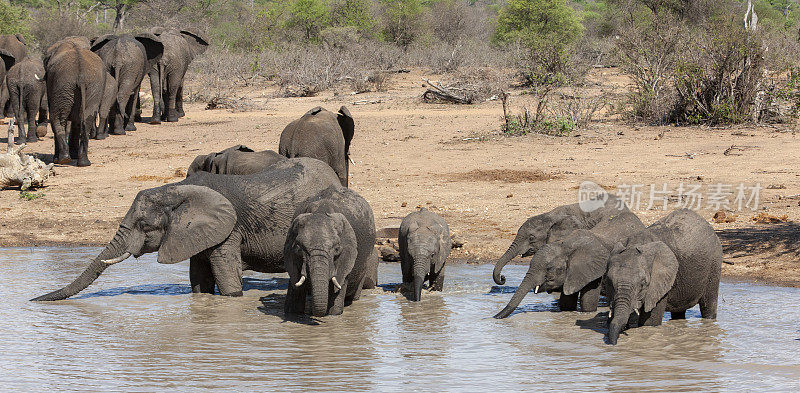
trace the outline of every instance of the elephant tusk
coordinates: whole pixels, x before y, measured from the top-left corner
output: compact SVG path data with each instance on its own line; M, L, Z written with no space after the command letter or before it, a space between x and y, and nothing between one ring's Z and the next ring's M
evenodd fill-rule
M101 261L104 263L110 265L118 263L123 261L132 255L131 254L130 252L125 252L120 256L115 258L104 260Z
M306 279L306 277L305 275L301 275L300 279L295 283L295 287L299 287L302 286Z
M634 311L638 317L639 315L640 317L640 311L637 309L635 309Z
M34 76L37 81L41 81L42 79L37 75L39 74L34 74Z
M341 285L339 284L335 276L331 278L331 280L334 285L338 291L342 289Z
M352 158L348 155L348 159L349 161L352 165L356 165L356 164Z
M539 286L537 285L534 289L534 293L537 294L538 294L539 290Z

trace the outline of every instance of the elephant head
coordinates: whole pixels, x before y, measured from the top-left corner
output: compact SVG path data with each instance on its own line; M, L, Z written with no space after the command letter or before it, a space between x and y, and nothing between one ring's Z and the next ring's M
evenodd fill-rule
M431 272L440 272L443 267L445 262L445 258L438 257L445 251L440 249L443 242L440 238L441 235L430 227L426 226L421 226L418 221L411 221L408 228L406 252L413 262L412 265L413 289L413 296L411 300L418 302L421 298L422 287L427 275Z
M608 340L610 344L616 344L620 333L626 326L632 311L639 315L641 311L647 313L653 310L657 303L666 296L673 284L677 274L678 261L671 249L660 240L626 247L619 243L615 247L609 260L606 283L607 291L611 299L609 322Z
M550 242L561 239L576 229L584 227L576 217L559 212L552 211L547 213L542 214L529 218L519 229L512 243L504 254L496 263L493 272L493 278L496 284L501 285L505 284L505 278L501 273L505 265L518 255L525 257L533 255L544 245Z
M502 311L495 315L495 319L508 317L532 289L533 293L559 291L567 295L575 294L588 284L602 277L605 273L610 250L597 235L588 230L576 230L565 238L559 241L542 246L534 255L531 261L529 269L517 290L508 304Z
M233 206L223 195L207 187L192 185L173 184L146 190L139 192L111 241L82 274L70 284L58 290L34 299L36 301L48 301L65 299L78 293L90 285L109 265L120 262L131 256L138 257L146 253L158 251L158 262L168 264L180 262L211 247L222 243L232 232L236 222L237 216Z
M288 235L284 251L284 263L290 278L290 285L297 287L308 286L312 297L312 314L319 317L326 315L333 296L343 289L342 285L347 285L346 279L355 265L357 243L354 231L344 215L337 213L302 213L294 219Z

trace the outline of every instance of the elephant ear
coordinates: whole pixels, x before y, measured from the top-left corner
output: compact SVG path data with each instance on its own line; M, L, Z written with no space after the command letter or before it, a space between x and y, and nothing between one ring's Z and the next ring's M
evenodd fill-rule
M207 187L192 185L179 185L174 187L174 192L178 195L177 204L173 204L168 214L168 225L158 252L158 262L170 264L185 260L211 247L222 243L231 233L237 220L236 211L230 202L221 194Z
M0 57L2 60L4 64L6 71L10 69L16 62L16 58L9 52L5 50L1 49L0 50Z
M151 33L141 33L134 36L137 41L142 44L145 50L145 54L148 61L156 61L162 57L164 49L164 46L160 39L155 35Z
M562 290L564 294L571 295L578 292L584 287L590 283L600 278L605 274L610 253L608 247L601 241L597 235L587 230L578 230L563 241L564 246L567 247L568 251L566 274L564 285Z
M566 238L568 236L574 231L578 229L582 229L582 226L578 219L570 215L564 215L557 218L549 229L548 234L547 243L559 241Z
M91 44L90 49L92 52L96 52L113 40L117 39L117 36L112 34L107 34L95 38L91 40Z
M27 45L26 41L23 35L18 33L14 35L23 45Z
M198 172L205 171L206 169L206 164L208 160L208 155L198 155L193 161L190 165L187 170L187 177L188 177Z
M189 31L181 30L180 33L184 38L188 42L191 49L194 57L198 56L205 52L205 51L209 45L208 41L199 35Z
M671 249L664 243L660 241L636 247L640 252L651 254L646 256L651 263L650 281L645 293L644 302L644 312L650 312L656 305L668 292L672 287L676 277L678 268L678 261Z
M300 264L301 261L298 261L293 249L298 232L298 228L301 224L310 214L307 213L301 214L295 217L288 231L284 246L283 252L284 266L289 276L291 285L295 284L300 278L301 273Z
M341 250L339 256L335 259L336 269L336 277L339 283L342 283L345 278L350 274L354 267L357 255L357 239L354 230L343 214L339 213L325 213L331 218L336 221L340 230L340 242Z
M339 124L343 134L345 142L345 152L346 156L349 156L349 149L351 141L354 135L354 122L352 117L349 111L345 106L341 106L338 113L337 118Z

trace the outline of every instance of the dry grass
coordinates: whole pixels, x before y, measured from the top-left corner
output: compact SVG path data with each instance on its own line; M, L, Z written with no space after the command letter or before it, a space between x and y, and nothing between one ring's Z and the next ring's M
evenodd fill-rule
M180 176L168 176L146 175L137 175L129 177L129 181L142 182L147 182L152 181L157 182L168 183L174 179ZM176 173L175 175L177 175L177 171Z
M544 172L540 170L521 170L499 169L482 170L480 169L466 172L448 174L450 181L496 181L508 183L537 182L551 180L560 178L561 175Z
M762 212L757 215L753 216L751 220L756 223L765 224L772 224L785 223L789 221L788 215L784 215L778 216L772 215L765 212Z

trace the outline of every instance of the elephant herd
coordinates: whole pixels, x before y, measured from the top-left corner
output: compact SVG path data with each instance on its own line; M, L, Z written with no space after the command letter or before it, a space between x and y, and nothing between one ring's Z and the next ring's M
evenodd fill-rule
M19 144L35 142L46 133L46 123L49 119L55 141L53 163L68 164L76 159L76 166L87 166L91 164L88 158L88 139L105 139L109 134L120 135L136 130L135 121L141 121L140 88L145 75L149 75L154 107L150 123L175 122L185 114L183 110L183 85L186 72L191 61L208 48L208 41L197 34L188 31L155 27L146 32L137 34L105 35L92 38L77 36L66 37L44 49L41 59L28 53L24 36L18 35L0 35L0 56L5 66L0 68L0 103L6 115L13 114L16 120Z
M76 280L62 288L34 299L38 301L62 300L84 290L110 265L148 253L158 252L158 262L170 264L188 259L192 292L242 296L242 273L246 270L268 273L288 272L289 282L285 303L285 314L306 314L308 302L313 316L338 315L366 289L376 287L378 262L374 247L376 234L372 208L362 196L347 187L350 146L356 124L345 106L335 113L316 107L284 128L277 151L254 151L242 145L194 158L183 181L139 192L112 239ZM601 294L610 302L608 342L614 344L633 316L639 325L660 325L665 311L674 319L685 318L685 311L699 303L702 318L715 318L722 258L721 243L707 221L691 210L676 210L647 227L616 195L601 193L589 201L562 206L530 218L520 227L513 242L494 267L493 278L498 286L506 283L501 269L515 256L532 256L529 269L507 306L494 317L504 318L512 314L528 292L560 292L559 306L562 311L596 312ZM409 214L401 221L398 237L403 285L411 300L419 301L425 280L432 291L443 290L444 268L451 249L450 230L443 218L424 208Z

